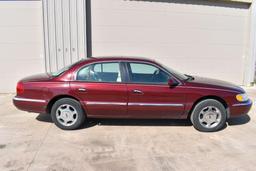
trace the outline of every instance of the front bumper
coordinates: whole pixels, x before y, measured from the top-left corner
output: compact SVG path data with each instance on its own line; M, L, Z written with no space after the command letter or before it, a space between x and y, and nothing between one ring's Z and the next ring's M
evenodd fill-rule
M48 104L46 100L41 99L37 99L27 98L15 96L13 99L13 102L14 106L20 110L31 112L38 113L45 113L46 111L47 104Z
M253 103L252 100L249 99L248 101L240 103L236 103L231 106L229 110L230 110L230 117L238 117L244 115L245 115L249 112L251 108Z

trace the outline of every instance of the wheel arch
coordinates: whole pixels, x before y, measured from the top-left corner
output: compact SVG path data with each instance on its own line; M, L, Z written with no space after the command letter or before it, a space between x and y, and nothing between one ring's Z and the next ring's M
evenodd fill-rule
M229 108L227 102L222 98L218 96L212 95L207 95L209 96L204 96L196 100L193 104L190 111L189 112L188 116L186 117L189 119L196 105L200 102L204 100L212 99L215 100L219 101L225 108L227 112L227 116L229 116Z
M54 103L59 100L63 98L70 98L75 100L79 102L83 110L84 110L83 105L82 107L81 101L77 98L73 96L69 95L68 95L62 94L64 95L58 95L54 97L49 101L47 105L46 110L47 113L51 113L51 110Z

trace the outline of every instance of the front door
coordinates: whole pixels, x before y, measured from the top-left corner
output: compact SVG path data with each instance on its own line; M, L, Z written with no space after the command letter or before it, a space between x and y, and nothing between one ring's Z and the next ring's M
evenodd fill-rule
M106 118L110 117L119 118L126 117L127 113L127 86L122 82L123 78L120 67L120 63L116 62L107 62L103 63L98 63L89 65L84 67L77 72L76 81L71 82L71 86L72 92L76 94L82 100L85 107L87 116L92 117L97 117Z
M161 69L154 65L143 63L135 63L131 62L127 64L127 68L129 75L129 83L127 84L128 94L128 115L133 118L179 118L182 113L183 113L184 109L184 101L185 95L179 87L180 86L172 87L168 86L168 81L171 76L167 73Z

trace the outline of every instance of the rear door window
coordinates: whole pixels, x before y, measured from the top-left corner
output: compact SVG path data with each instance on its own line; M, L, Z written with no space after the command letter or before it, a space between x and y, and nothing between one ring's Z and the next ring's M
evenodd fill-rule
M122 82L120 66L120 64L116 62L110 62L108 63L99 63L90 65L83 68L78 71L76 79L80 81L84 81L103 82Z

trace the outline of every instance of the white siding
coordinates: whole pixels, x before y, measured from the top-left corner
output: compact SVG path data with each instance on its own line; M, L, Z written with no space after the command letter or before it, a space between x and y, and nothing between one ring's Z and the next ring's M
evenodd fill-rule
M38 73L44 72L43 44L43 33L41 1L0 1L0 60L1 58L0 67L0 78L1 82L0 87L0 93L15 92L15 89L17 81L26 76Z
M245 59L247 57L248 37L247 37L249 21L249 4L234 3L219 1L189 1L185 0L177 1L172 0L168 1L146 0L122 1L124 0L92 0L92 48L93 56L116 56L120 55L131 56L139 56L150 57L180 71L185 73L216 78L233 82L239 84L243 84Z

